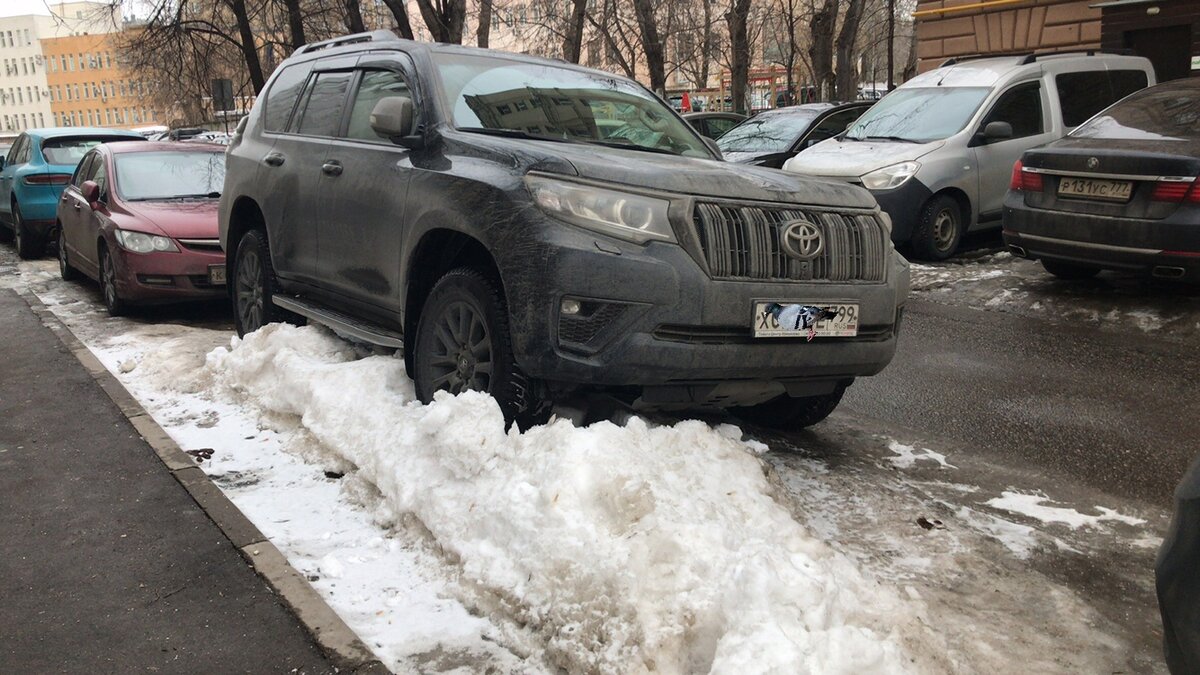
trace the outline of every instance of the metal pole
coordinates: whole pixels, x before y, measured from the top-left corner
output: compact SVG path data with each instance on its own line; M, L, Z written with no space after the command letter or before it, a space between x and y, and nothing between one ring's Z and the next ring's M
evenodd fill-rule
M894 90L894 45L895 23L895 0L888 0L888 30L887 43L888 91Z

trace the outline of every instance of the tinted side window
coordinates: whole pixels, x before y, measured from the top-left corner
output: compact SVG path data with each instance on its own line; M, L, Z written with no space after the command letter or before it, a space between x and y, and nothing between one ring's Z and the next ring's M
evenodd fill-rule
M28 143L27 136L21 135L9 150L6 160L6 165L10 165L20 163L20 155Z
M712 138L718 138L727 132L737 124L734 120L723 118L709 118L707 121L708 135Z
M831 114L817 124L806 140L806 145L811 145L841 133L865 112L865 108L857 108Z
M296 111L299 116L299 124L295 126L298 133L313 136L335 136L338 130L349 85L352 76L352 72L327 72L317 74L302 111Z
M995 121L1007 122L1012 126L1013 138L1019 138L1039 134L1044 130L1040 82L1034 82L1015 86L1002 94L984 121L983 126Z
M1095 71L1059 74L1055 79L1062 110L1064 124L1068 127L1077 126L1113 103L1136 91L1146 87L1148 83L1146 72L1133 70L1118 70L1114 71Z
M304 85L308 72L308 67L303 65L284 67L268 92L265 107L264 126L267 131L283 131L286 127L297 99Z
M351 113L346 137L354 139L373 141L386 141L371 128L370 115L376 104L385 97L394 96L403 96L411 98L411 93L407 84L398 73L382 70L365 71L359 83Z

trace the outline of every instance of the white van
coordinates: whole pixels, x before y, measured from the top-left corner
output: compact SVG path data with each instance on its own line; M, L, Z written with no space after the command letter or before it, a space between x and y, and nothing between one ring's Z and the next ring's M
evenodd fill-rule
M954 254L965 232L1000 226L1002 204L1013 166L1025 150L1056 140L1112 103L1155 82L1152 64L1145 58L1101 52L1064 53L952 59L938 68L913 78L889 94L840 135L806 149L784 164L785 171L845 180L868 188L892 219L892 239L898 244L909 243L917 258L939 260Z

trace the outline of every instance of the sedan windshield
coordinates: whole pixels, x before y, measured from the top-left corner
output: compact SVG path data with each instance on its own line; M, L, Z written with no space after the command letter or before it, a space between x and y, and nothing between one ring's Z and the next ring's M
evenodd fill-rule
M623 79L603 74L503 58L439 52L434 58L442 84L443 105L456 128L462 131L562 142L578 142L697 157L711 158L712 154L700 138L660 100L644 89Z
M722 136L717 142L722 152L787 152L821 112L820 110L790 110L786 112L761 114L745 121Z
M848 129L845 138L849 140L881 139L923 143L944 139L961 131L977 110L990 90L982 87L922 87L896 90L887 95Z
M184 152L169 152L156 152L121 153L115 156L116 188L119 196L126 201L137 201L194 198L216 198L220 196L225 174L225 154L218 152L206 151Z
M1135 140L1180 140L1200 138L1200 87L1163 86L1145 90L1131 96L1100 113L1070 134L1071 138L1085 138Z

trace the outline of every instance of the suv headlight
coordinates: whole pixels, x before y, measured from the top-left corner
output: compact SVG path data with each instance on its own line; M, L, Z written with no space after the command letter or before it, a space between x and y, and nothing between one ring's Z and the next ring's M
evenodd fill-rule
M676 241L668 216L669 201L662 199L579 183L558 180L536 175L527 175L525 181L535 203L545 212L554 217L576 225L640 244L650 241Z
M898 187L912 177L920 169L920 164L914 161L910 161L882 168L866 174L861 177L862 185L869 190L884 190Z
M178 248L170 238L138 232L117 229L115 233L116 238L121 247L129 251L138 253L163 252L178 252Z

